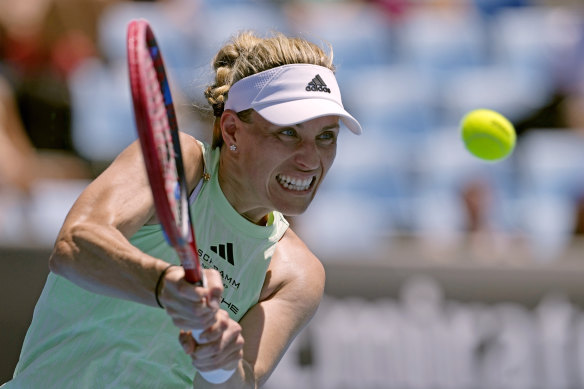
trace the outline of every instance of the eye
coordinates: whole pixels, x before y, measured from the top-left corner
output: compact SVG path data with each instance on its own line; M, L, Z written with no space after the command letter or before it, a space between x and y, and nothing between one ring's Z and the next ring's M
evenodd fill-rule
M337 137L337 133L334 131L324 131L317 136L317 140L323 141L326 142L335 142Z
M295 137L297 134L296 130L295 130L292 128L285 128L280 131L280 134L283 135L293 137Z

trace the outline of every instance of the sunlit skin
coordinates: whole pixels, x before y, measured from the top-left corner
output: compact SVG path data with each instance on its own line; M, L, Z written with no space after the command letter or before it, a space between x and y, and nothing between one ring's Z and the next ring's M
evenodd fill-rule
M246 218L257 224L263 224L268 213L275 210L291 216L303 213L312 201L318 189L335 158L339 128L339 118L335 116L325 116L290 126L280 126L270 123L254 111L251 117L251 123L242 122L233 111L225 111L221 120L222 132L225 143L221 156L219 175L219 182L225 195L235 209ZM231 144L238 146L236 151L228 150ZM290 179L296 179L296 185L290 187Z

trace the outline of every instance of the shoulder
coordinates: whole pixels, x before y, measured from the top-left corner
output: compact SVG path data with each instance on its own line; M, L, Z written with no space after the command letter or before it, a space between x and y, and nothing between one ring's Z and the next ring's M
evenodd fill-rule
M190 190L194 188L202 177L204 169L203 156L203 147L202 143L189 134L180 133L180 139L181 149L183 156L183 162L185 170L185 174L187 179L187 184Z
M183 154L183 156L189 159L193 158L197 160L202 159L203 151L203 143L191 135L181 132L180 137L181 150Z
M325 279L325 270L319 259L314 255L300 238L289 228L278 243L270 264L260 299L266 299L277 295L282 298L289 298L298 301L302 299L310 305L318 305L324 291Z

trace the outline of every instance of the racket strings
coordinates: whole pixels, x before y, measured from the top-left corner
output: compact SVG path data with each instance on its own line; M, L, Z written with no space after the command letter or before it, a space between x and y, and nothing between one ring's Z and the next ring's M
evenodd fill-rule
M187 236L187 231L183 228L185 219L185 206L181 200L182 195L176 163L176 158L169 120L167 112L165 99L161 84L164 80L164 75L160 74L163 68L159 69L162 65L152 58L151 54L156 56L157 51L148 50L144 50L144 71L143 75L147 98L147 110L150 120L154 141L164 177L164 184L171 211L172 211L175 222L185 237Z
M190 215L187 188L181 150L178 125L168 81L161 53L158 47L153 33L145 20L133 20L128 29L128 59L131 87L139 136L157 215L169 244L174 247L185 270L185 278L192 283L204 283Z

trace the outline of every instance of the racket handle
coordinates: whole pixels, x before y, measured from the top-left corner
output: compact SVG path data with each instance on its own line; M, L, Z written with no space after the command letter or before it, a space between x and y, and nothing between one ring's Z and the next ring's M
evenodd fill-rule
M206 371L199 371L198 373L207 381L214 384L218 384L223 383L229 379L232 376L236 369L224 370L226 369L216 369L218 370ZM197 329L193 329L191 332L196 341L199 342L200 335L204 330Z
M199 371L198 373L207 381L214 384L218 384L226 382L234 373L236 369L232 369L228 370L224 369L216 369L218 370L206 371ZM200 341L200 335L205 330L198 329L191 330L192 335L197 342L204 343ZM206 288L207 284L205 275L203 271L200 271L200 285Z

